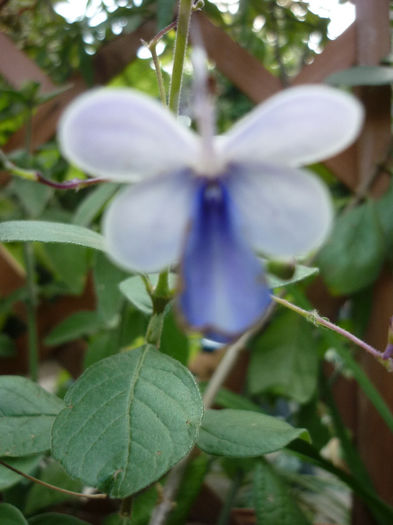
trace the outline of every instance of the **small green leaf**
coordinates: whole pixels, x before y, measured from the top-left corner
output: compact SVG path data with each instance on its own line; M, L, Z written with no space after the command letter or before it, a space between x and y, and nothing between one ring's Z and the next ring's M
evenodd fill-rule
M123 498L140 490L162 476L190 450L196 439L203 411L199 390L191 373L177 361L159 352L149 344L137 349L104 359L87 369L68 391L65 399L66 407L56 419L52 429L52 453L63 465L69 474L82 480L88 485L96 487L114 497Z
M82 311L72 314L55 326L45 339L45 344L52 346L59 345L99 331L102 327L102 322L96 311Z
M165 316L160 345L160 351L180 361L182 364L187 365L190 351L189 345L189 341L187 337L177 324L173 310L171 307Z
M147 315L151 315L153 311L153 307L151 298L146 289L144 282L140 276L133 276L119 283L119 288L122 294L139 310Z
M118 313L124 300L124 298L119 289L119 284L128 274L110 262L106 255L98 252L96 255L93 276L94 274L94 283L98 306L98 314L105 323L110 322Z
M295 271L293 275L290 279L282 279L274 275L268 274L267 276L267 280L269 287L273 289L275 288L284 287L295 283L316 275L319 273L319 269L315 267L309 267L301 265L296 265Z
M339 217L328 241L322 249L319 255L318 260L322 276L333 293L345 295L354 293L372 284L379 274L385 255L385 249L382 229L379 222L374 203L370 201L345 213Z
M26 514L32 514L42 509L68 500L73 497L64 493L53 490L39 484L33 484L27 494L24 510ZM58 463L52 460L46 467L39 478L42 481L64 489L76 492L81 492L83 485L80 481L70 478L68 475Z
M47 256L54 273L58 280L66 284L72 294L80 295L84 290L87 275L88 265L88 251L85 247L74 245L65 245L46 244L43 248Z
M105 252L104 240L102 236L96 232L76 225L43 221L25 221L7 221L0 224L0 242L31 241L35 241L53 243L69 243L84 246Z
M88 522L79 519L73 516L64 514L56 513L45 513L29 518L28 523L30 525L89 525Z
M312 325L293 312L285 311L275 318L265 331L253 343L250 367L248 371L248 387L251 394L256 395L269 390L281 395L289 397L301 403L308 401L315 391L318 374L318 352Z
M253 492L254 506L258 525L312 525L297 505L290 492L289 488L284 481L274 469L266 461L260 460L257 464L254 471L253 488Z
M201 449L210 454L221 455L231 457L257 457L281 449L297 437L308 438L307 430L299 429L293 427L284 421L261 413L243 410L224 409L222 410L208 410L204 416L197 444Z
M187 518L191 508L200 491L209 467L210 458L204 454L200 454L188 464L182 480L182 482L176 495L176 503L166 522L166 525L175 525L187 523Z
M91 191L87 196L79 205L73 218L73 223L77 225L85 227L89 226L101 211L106 202L111 198L120 185L107 182L106 184L101 184L97 187L91 190Z
M38 454L24 457L10 458L11 457L4 458L0 458L9 465L25 473L29 474L36 469L39 464L43 455ZM0 465L0 492L15 485L24 478L20 475L3 466Z
M0 523L3 525L28 525L28 523L19 509L10 504L6 503L0 503Z
M50 448L50 429L55 417L64 406L63 401L55 396L47 392L37 384L25 378L18 376L0 376L0 456L19 457L46 451Z
M26 212L30 217L35 218L39 217L44 210L49 200L53 194L53 189L49 187L37 183L37 182L25 180L15 177L12 182L11 190L16 194Z
M393 215L392 211L393 207L393 181L388 190L376 203L376 209L378 214L379 222L381 226L387 247L388 252L392 258L393 240Z
M393 84L393 68L384 66L372 66L363 65L359 66L355 66L329 75L324 81L332 85L355 86L376 86L389 84Z

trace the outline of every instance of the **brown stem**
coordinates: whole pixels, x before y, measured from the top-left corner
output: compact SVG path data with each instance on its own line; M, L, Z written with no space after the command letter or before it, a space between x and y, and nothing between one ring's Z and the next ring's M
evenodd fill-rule
M92 499L106 499L108 494L100 494L102 493L94 494L85 494L72 491L58 487L38 479L21 471L1 460L0 459L0 464L6 468L20 475L33 482L53 490L76 497L80 497Z

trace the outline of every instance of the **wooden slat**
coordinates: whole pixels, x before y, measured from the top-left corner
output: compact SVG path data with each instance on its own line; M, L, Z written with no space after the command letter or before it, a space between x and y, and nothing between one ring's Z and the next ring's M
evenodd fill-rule
M12 40L7 36L0 32L0 48L1 52L0 59L0 73L7 81L10 85L17 89L21 88L24 83L28 81L34 81L40 83L42 92L47 93L53 91L56 87L49 78L39 67L35 62L28 58L26 54L19 50Z
M140 26L137 30L130 34L122 36L103 46L94 59L95 80L97 84L104 84L124 69L128 64L134 60L142 39L149 40L154 36L155 28L154 22L148 21ZM87 89L86 85L81 75L76 75L70 82L71 88L51 101L40 106L34 116L32 124L32 149L35 149L52 138L55 133L59 118L66 105L74 98ZM35 73L34 79L41 80L49 91L56 89L42 70L40 76L36 71L38 66L17 49L14 43L8 41L8 47L19 61L21 53L23 58L22 63L26 68L26 74L24 81L32 79L27 75ZM25 131L22 127L10 139L5 148L6 152L21 147L24 142ZM0 60L0 72L2 72L2 63L8 60Z
M391 504L393 504L393 467L388 459L393 449L393 435L362 391L358 387L357 402L357 419L356 440L362 457L379 494ZM386 157L391 135L390 127L391 95L389 85L379 87L365 87L359 90L359 95L366 109L366 123L359 141L358 156L358 182L364 181L375 168L376 164ZM356 0L357 16L357 63L368 65L377 65L390 51L389 0ZM393 281L390 269L385 269L375 286L370 320L365 339L382 351L386 344L388 323L393 311ZM360 355L360 362L365 371L390 407L393 408L393 384L392 375L387 373L380 365L366 355ZM354 525L372 525L375 521L356 505L353 520ZM389 178L386 173L380 177L373 189L374 194L380 194L387 186Z
M356 60L356 26L354 22L346 31L335 40L329 42L321 54L316 56L313 62L309 65L305 65L292 82L293 86L307 83L317 83L322 81L331 74L350 67L354 65Z
M196 22L201 33L208 55L215 63L220 72L224 74L228 79L254 102L259 103L280 90L281 86L279 79L275 77L253 56L238 44L228 35L221 29L216 26L205 16L201 13L194 14L194 23Z

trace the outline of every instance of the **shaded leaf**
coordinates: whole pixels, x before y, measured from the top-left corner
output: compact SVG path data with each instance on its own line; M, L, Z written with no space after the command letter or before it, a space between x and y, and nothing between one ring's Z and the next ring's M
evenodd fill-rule
M253 486L253 494L254 506L258 525L312 525L297 505L290 492L289 488L284 481L274 469L265 461L261 460L257 464L254 471Z
M73 516L57 513L45 513L29 518L28 523L30 525L89 525L88 522L79 519Z
M47 392L37 384L25 378L18 376L0 376L0 433L2 437L0 441L0 456L6 456L19 457L46 451L50 448L50 429L55 417L64 406L63 401L55 396Z
M153 306L151 298L146 289L144 282L140 276L133 276L119 283L119 288L122 294L139 310L147 315L151 315L153 311Z
M24 457L10 458L11 457L4 458L0 458L1 459L11 466L25 473L29 474L36 469L39 464L43 455L38 454ZM1 465L0 466L0 492L16 484L24 478L20 475Z
M86 335L94 333L102 328L102 322L96 311L81 311L72 314L55 326L45 339L45 344L52 346L60 345Z
M0 224L0 242L29 241L49 242L58 243L70 243L88 247L105 252L104 241L102 236L96 232L80 226L68 224L43 221L29 221L7 221Z
M96 254L94 269L93 273L95 290L98 303L98 313L104 322L110 322L118 313L121 306L124 300L124 297L119 289L119 283L124 280L127 275L127 273L112 264L106 256L100 252Z
M319 273L319 269L315 267L309 267L301 265L296 265L295 271L293 275L290 279L282 279L277 276L271 274L267 274L267 282L269 287L273 289L274 288L284 287L295 283L316 275Z
M304 429L296 429L284 421L261 413L244 410L225 409L221 410L208 410L204 416L197 443L199 447L207 453L232 457L255 457L281 449L293 440L299 437L307 438L308 434Z
M370 201L347 212L339 217L328 241L322 249L319 255L318 260L322 276L333 293L340 294L351 294L373 283L379 274L384 258L385 252L384 241L374 203Z
M177 361L160 353L149 344L134 350L119 354L100 361L86 370L66 394L65 401L67 406L57 417L52 429L52 450L54 457L61 462L70 475L81 479L88 485L97 487L115 497L123 498L142 489L159 478L191 449L196 439L202 415L202 402L198 388L191 373Z
M0 503L0 523L3 525L27 525L27 522L20 510L12 505L5 503Z
M318 375L318 352L312 325L293 312L285 311L275 318L265 331L253 343L250 366L248 372L248 387L251 394L256 395L269 390L303 403L310 399L315 391Z
M106 202L111 198L120 185L111 183L100 184L99 186L91 190L91 191L87 196L79 205L73 218L73 223L77 225L85 227L89 226L101 211Z
M357 86L376 86L389 84L393 84L393 68L384 66L376 66L360 65L336 72L328 76L324 81L332 85Z
M24 510L26 514L32 514L37 512L37 511L73 498L74 497L54 490L39 484L33 484L27 494ZM39 478L40 480L58 487L72 491L79 492L82 490L83 486L80 481L72 479L57 462L52 461L45 468Z

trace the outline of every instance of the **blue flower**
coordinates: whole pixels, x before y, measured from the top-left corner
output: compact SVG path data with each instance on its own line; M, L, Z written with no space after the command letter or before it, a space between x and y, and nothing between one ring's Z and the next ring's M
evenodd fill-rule
M257 322L270 303L270 294L265 280L263 266L255 252L265 256L280 257L303 255L319 247L328 234L333 216L329 193L318 178L298 167L328 158L348 146L356 137L361 126L363 114L360 104L351 96L328 87L307 86L288 89L256 108L223 136L213 138L206 119L200 121L201 136L180 125L169 112L155 101L130 89L100 89L84 94L69 106L60 122L59 137L61 148L66 157L89 174L128 184L114 199L105 214L103 228L108 253L121 267L140 272L156 272L180 262L177 304L184 320L190 327L221 340L233 338Z

